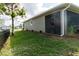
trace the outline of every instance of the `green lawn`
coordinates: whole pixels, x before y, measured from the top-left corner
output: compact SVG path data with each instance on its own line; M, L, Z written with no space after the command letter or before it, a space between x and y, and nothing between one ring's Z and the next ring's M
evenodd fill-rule
M16 55L23 56L21 55L25 56L29 56L27 55L34 56L38 56L36 55L44 56L48 55L52 56L50 55L54 56L58 55L56 56L69 55L79 55L79 39L73 38L65 38L53 36L54 37L49 37L45 35L33 32L21 31L17 31L16 33L15 31L15 36L13 37L9 37L9 38L6 43L5 43L3 48L2 49L0 53L0 55L10 55L8 56L13 55L15 55L18 56Z

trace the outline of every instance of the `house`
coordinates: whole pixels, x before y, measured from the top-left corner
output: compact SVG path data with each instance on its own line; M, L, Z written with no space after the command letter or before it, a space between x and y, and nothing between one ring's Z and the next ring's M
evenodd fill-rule
M68 32L72 31L70 29L70 28L75 27L76 27L76 30L79 24L79 7L71 3L65 3L63 4L62 4L54 8L51 8L51 9L40 14L31 18L24 22L24 30L36 31L40 32L39 31L46 33L56 34L62 36L68 34Z

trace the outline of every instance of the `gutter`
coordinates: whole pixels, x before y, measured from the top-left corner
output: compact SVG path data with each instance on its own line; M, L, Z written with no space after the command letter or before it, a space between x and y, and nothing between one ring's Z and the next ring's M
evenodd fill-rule
M70 7L71 6L70 2L67 7L62 10L64 11Z

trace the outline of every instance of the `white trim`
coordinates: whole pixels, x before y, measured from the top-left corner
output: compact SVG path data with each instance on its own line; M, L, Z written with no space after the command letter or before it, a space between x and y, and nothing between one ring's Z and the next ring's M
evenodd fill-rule
M66 35L67 33L67 11L65 9L64 14L64 23L65 29L64 30Z
M64 34L64 11L63 9L60 13L61 17L61 35L59 36L63 36Z

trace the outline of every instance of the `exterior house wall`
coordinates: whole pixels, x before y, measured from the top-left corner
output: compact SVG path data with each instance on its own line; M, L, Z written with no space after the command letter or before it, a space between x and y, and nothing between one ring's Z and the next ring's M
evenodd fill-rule
M31 20L27 22L25 22L24 27L25 30L29 30L40 31L45 32L45 18L46 17L42 16Z
M24 27L25 30L34 30L34 31L38 31L39 32L39 31L46 32L46 24L47 23L45 17L46 15L43 16L37 17L38 18L30 19L29 21L25 22ZM53 14L54 15L54 21L56 26L57 25L58 27L55 26L55 28L48 31L53 31L54 32L53 30L55 29L55 32L60 32L58 35L61 35L61 32L60 31L61 31L61 16L60 15L61 15L61 12L59 12L57 11L57 12L51 12L50 14L47 15ZM49 32L53 34L57 34L57 33L52 33L52 32ZM47 26L50 27L50 26ZM49 18L50 19L50 18ZM45 22L46 22L46 23ZM58 24L58 25L57 24Z
M46 23L45 22L46 21L45 17L46 15L35 18L34 19L31 19L29 21L25 22L24 27L25 30L34 30L34 31L38 31L39 32L39 31L46 32ZM58 31L58 30L62 32L59 34L60 35L62 36L64 35L64 31L65 29L64 28L66 27L64 26L64 20L65 20L65 11L60 11L60 16L59 15L57 16L56 15L54 16L55 17L55 21L54 22L56 22L57 24L59 24L59 27L62 27L60 29L58 28L58 29L56 29ZM58 12L52 12L50 14L53 14L54 13L54 14L57 14ZM53 35L54 33L52 33ZM61 18L59 19L59 18ZM57 20L59 20L57 21ZM58 22L58 21L60 21ZM52 30L52 29L51 30ZM50 30L49 31L50 31Z

